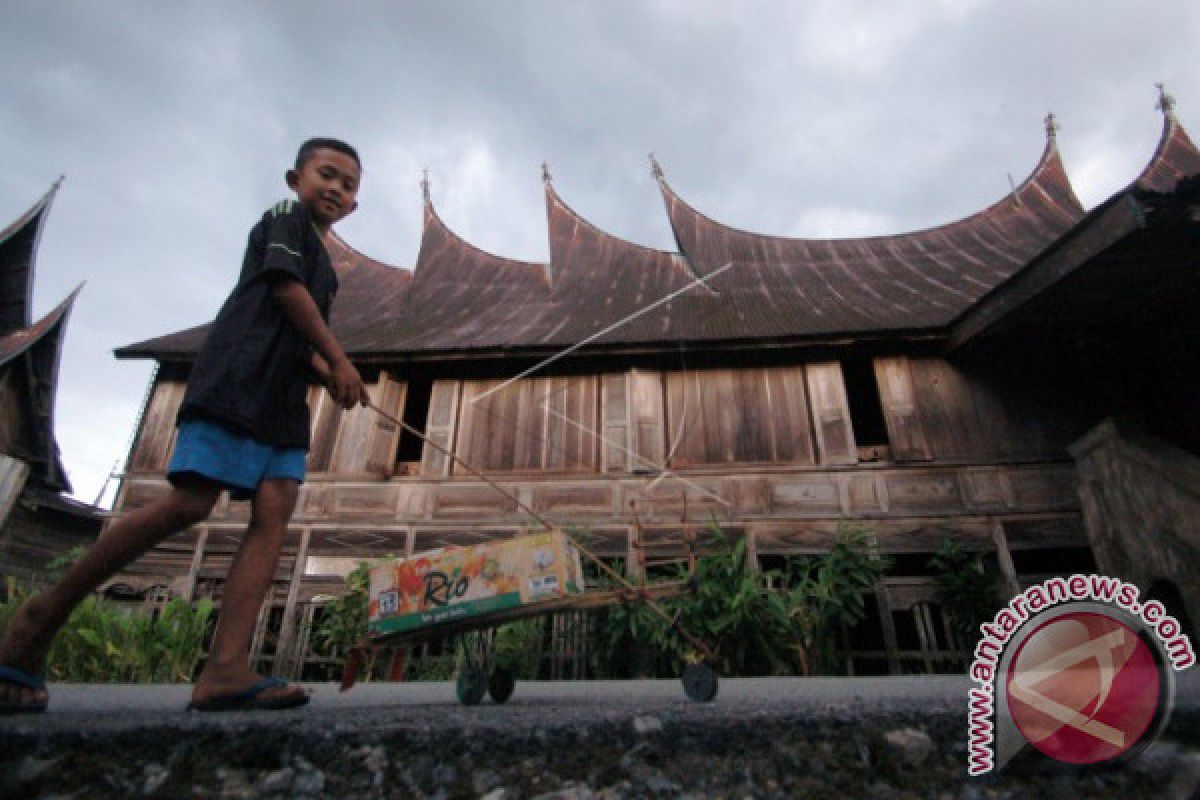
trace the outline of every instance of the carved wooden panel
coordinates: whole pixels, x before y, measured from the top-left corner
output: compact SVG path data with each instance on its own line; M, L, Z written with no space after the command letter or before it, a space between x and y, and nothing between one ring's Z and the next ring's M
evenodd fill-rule
M383 484L375 486L348 486L336 487L333 491L333 512L340 515L351 516L395 516L399 490L394 484Z
M849 511L858 513L883 511L885 506L884 494L879 480L873 475L866 475L862 476L851 476L846 479Z
M961 475L968 505L977 509L1002 509L1012 506L1012 492L1007 473L1002 467L964 468Z
M1051 467L1015 468L1008 474L1018 506L1029 507L1062 508L1079 508L1078 479L1072 466Z
M499 513L511 513L517 509L515 501L503 495L486 485L477 486L439 486L432 489L433 503L432 511L435 517L480 516Z
M523 533L521 529L513 528L457 528L447 529L419 528L414 531L413 554L451 546L468 546L493 541L508 539Z
M613 490L610 485L588 486L573 485L561 486L551 486L541 487L535 486L532 491L532 508L539 512L556 513L608 513L612 512Z
M960 509L963 505L956 475L952 472L911 474L903 473L890 474L885 478L889 501L893 510L923 511L950 511Z
M840 496L837 484L830 478L814 478L809 479L781 478L771 480L771 506L774 511L841 512Z

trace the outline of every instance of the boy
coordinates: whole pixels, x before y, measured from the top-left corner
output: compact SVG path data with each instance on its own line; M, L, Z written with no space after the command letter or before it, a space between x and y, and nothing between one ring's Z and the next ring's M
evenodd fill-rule
M346 410L370 401L361 378L328 327L328 314L338 282L322 240L330 226L354 210L362 167L354 149L337 139L311 139L303 144L285 180L296 196L271 208L251 231L239 282L219 312L195 362L178 418L179 432L168 474L172 486L167 495L118 519L56 585L29 599L13 618L0 642L0 713L42 712L49 700L42 675L49 644L76 604L112 575L165 538L207 518L222 489L252 500L252 516L225 583L219 620L207 660L193 688L189 708L205 711L290 708L308 703L308 693L279 679L259 677L249 666L249 649L257 614L273 575L305 469L309 425L306 395L310 368Z

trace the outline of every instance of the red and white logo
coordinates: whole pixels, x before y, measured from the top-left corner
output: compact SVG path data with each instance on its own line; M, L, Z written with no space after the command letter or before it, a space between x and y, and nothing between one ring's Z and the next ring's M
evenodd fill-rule
M1022 641L1012 657L1004 679L1010 716L1024 738L1045 755L1060 761L1075 764L1094 764L1120 757L1142 741L1161 707L1166 689L1160 678L1160 667L1150 646L1130 627L1106 613L1079 610L1059 615L1034 628Z

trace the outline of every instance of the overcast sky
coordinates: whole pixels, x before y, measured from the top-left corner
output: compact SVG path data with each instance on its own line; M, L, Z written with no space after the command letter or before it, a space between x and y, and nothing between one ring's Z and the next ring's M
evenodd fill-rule
M1134 179L1152 154L1162 127L1154 82L1164 81L1185 127L1200 138L1200 4L1193 0L1119 1L704 2L697 0L563 2L77 2L0 0L0 228L14 220L65 173L41 241L33 308L38 318L86 280L67 330L57 397L56 433L78 498L93 501L114 461L123 461L153 365L115 360L112 349L210 320L234 283L248 231L264 209L287 192L282 178L299 142L311 135L339 136L357 145L366 167L359 211L337 227L353 248L387 263L412 268L421 235L420 170L430 169L434 202L446 223L474 244L503 256L536 261L549 258L539 164L548 161L557 191L575 210L613 235L666 250L675 247L646 155L655 152L673 188L701 212L734 226L777 235L829 237L887 234L946 223L993 203L1030 173L1043 149L1045 113L1058 114L1060 150L1078 196L1089 209Z

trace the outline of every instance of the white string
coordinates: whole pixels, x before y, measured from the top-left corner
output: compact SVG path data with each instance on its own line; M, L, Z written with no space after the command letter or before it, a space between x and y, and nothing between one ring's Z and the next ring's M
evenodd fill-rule
M695 279L683 287L674 291L657 301L628 315L602 330L557 353L472 399L473 404L531 374L620 327L682 294L698 284L707 286L707 280L732 267L734 262L730 261L721 267Z

